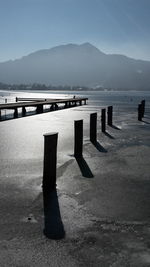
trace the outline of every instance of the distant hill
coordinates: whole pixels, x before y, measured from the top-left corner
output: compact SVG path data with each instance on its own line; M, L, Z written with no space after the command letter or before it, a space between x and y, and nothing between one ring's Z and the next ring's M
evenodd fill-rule
M89 43L85 43L80 45L72 44L58 46L50 49L41 50L28 55L16 60L0 63L0 82L4 83L19 84L23 83L27 84L32 83L39 83L48 85L50 84L55 86L60 85L67 85L74 86L78 85L82 86L93 87L100 86L105 88L147 90L150 89L150 61L137 60L121 55L110 55L102 52L94 46Z

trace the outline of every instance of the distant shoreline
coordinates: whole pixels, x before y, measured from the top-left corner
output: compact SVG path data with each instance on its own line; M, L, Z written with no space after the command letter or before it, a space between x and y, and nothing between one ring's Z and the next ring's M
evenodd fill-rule
M91 88L87 89L87 88L80 89L76 88L78 89L72 89L64 88L62 89L58 88L52 89L44 88L46 89L36 88L35 89L29 88L15 88L17 89L13 88L14 89L10 88L0 88L0 91L35 91L33 92L38 91L44 91L42 92L47 91L49 92L54 91L63 91L61 92L67 91L72 92L76 91L80 92L84 91L101 92L126 92L124 91L133 92L142 92L147 91L145 92L150 92L150 89L145 89L141 90L135 89L99 89Z

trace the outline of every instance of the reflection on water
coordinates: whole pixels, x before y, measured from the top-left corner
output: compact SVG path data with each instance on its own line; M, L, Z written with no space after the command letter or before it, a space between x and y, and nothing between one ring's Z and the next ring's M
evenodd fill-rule
M8 91L0 90L0 103L5 103L5 99L7 98L8 102L14 102L16 98L17 97L28 98L26 97L33 98L63 98L72 97L75 95L83 97L88 97L91 105L92 101L93 103L98 105L101 103L107 102L107 104L116 103L122 103L120 104L131 103L131 104L140 102L142 98L146 98L149 103L150 99L150 92L148 91L96 91L45 91L47 90L39 91L12 91Z
M146 91L137 92L135 91L62 91L45 91L47 90L39 91L34 91L34 92L30 90L28 91L10 91L0 90L0 102L1 104L14 102L16 101L16 97L29 98L69 98L74 96L74 95L82 97L88 97L88 104L92 106L92 105L97 106L114 105L118 105L116 106L126 108L128 109L135 110L135 109L141 100L144 99L146 100L146 105L150 105L150 92ZM2 118L13 118L13 111L9 110L3 110L2 113ZM31 107L28 108L28 114L26 115L30 115L35 114L35 108Z

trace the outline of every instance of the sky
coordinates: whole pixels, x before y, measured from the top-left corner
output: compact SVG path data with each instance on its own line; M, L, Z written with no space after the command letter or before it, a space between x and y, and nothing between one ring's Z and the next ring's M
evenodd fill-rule
M94 45L103 52L109 54L123 54L130 57L138 59L150 60L150 18L149 14L150 10L150 0L0 0L0 62L16 59L29 54L35 51L43 49L48 49L55 46L71 43L80 44L88 42Z

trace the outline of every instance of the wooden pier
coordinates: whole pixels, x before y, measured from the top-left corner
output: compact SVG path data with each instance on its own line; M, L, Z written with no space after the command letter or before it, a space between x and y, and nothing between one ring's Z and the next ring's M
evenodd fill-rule
M82 105L82 104L86 105L86 100L87 102L88 98L77 98L77 97L75 98L56 99L52 99L46 98L47 99L37 98L16 98L16 102L14 103L10 103L0 104L0 120L1 118L1 111L4 110L14 110L14 118L17 118L18 116L18 109L21 108L22 108L22 115L25 116L26 114L26 108L30 107L34 107L36 108L36 112L37 114L42 113L44 112L44 108L45 106L49 106L49 111L59 110L59 104L64 105L63 108L67 108L74 107L78 105Z

